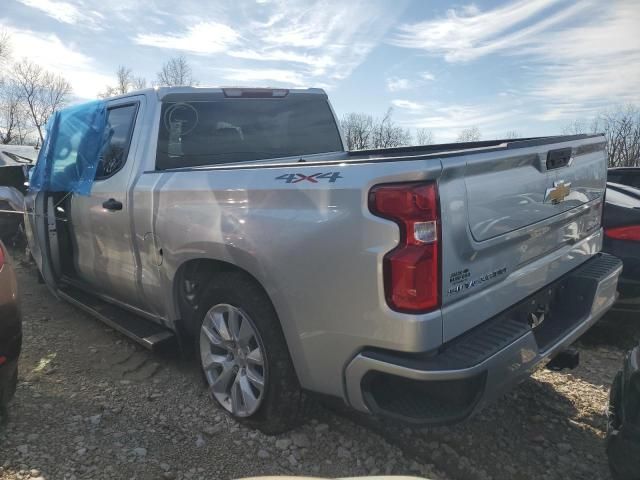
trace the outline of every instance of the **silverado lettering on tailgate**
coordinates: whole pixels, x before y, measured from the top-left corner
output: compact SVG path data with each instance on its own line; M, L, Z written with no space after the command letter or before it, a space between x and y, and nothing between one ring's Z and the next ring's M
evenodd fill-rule
M454 284L447 291L447 295L454 295L466 290L476 287L488 281L505 274L507 270L506 266L499 269L485 274L484 274L477 278L470 280L466 279L471 276L468 269L451 274L450 279L450 284Z

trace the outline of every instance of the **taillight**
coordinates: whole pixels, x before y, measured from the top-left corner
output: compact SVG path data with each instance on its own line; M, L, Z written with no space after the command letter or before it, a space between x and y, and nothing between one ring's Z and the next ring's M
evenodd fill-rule
M634 226L628 226L611 228L605 229L605 235L610 238L619 240L640 241L640 225L636 225Z
M0 245L0 271L3 267L5 262L5 254L2 245Z
M393 220L400 228L400 243L396 248L385 255L383 268L384 274L385 293L388 305L394 310L410 313L422 313L436 309L440 304L439 215L437 186L434 181L427 183L404 183L379 185L371 189L369 197L369 208L374 215Z

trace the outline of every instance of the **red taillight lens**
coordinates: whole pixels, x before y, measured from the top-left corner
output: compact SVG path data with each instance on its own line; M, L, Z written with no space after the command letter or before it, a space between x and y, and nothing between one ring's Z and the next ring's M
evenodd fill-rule
M2 269L4 265L5 261L5 255L2 244L1 246L0 244L0 269Z
M374 187L370 192L369 207L372 213L378 216L392 220L400 226L400 244L384 257L384 268L385 293L387 302L392 309L410 313L422 313L435 309L440 305L439 216L437 187L434 182L420 183L387 184Z
M634 226L617 227L613 228L605 229L605 235L610 238L619 240L640 241L640 225L636 225Z

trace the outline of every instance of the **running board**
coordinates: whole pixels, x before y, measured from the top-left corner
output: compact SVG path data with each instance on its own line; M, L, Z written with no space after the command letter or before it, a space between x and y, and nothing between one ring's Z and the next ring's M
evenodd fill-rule
M149 350L156 350L174 341L175 337L174 333L166 328L132 313L124 309L104 301L80 289L69 285L65 285L57 291L60 297L85 311L119 332L130 338Z

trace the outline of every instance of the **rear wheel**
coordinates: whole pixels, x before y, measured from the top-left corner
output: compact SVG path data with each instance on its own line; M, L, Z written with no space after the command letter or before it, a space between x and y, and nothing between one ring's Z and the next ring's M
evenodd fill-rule
M199 360L212 397L234 418L268 433L278 433L288 430L298 423L302 415L304 396L300 388L277 316L267 296L257 284L245 274L233 272L214 277L202 294L199 310L202 314L196 345Z
M264 395L264 389L267 378L267 364L261 339L253 322L247 313L235 306L227 304L218 304L211 307L205 315L200 333L200 346L201 364L213 397L232 415L240 417L249 417L259 409Z

